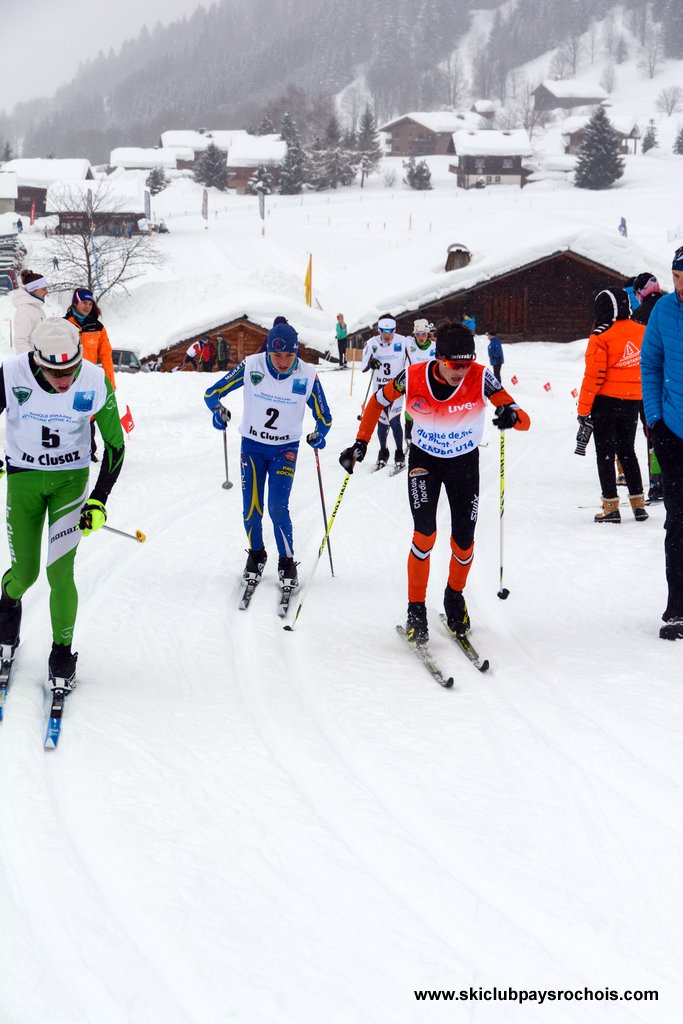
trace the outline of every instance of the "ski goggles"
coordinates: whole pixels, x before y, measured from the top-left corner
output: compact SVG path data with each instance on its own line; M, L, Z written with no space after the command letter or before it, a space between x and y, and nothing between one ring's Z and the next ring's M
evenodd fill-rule
M379 328L378 331L379 335L388 336L395 334L395 329L391 328Z
M426 338L430 335L428 331L417 331L413 334L415 338Z
M472 363L472 359L461 360L447 359L443 358L437 354L436 359L438 360L439 364L446 368L455 370L456 369L465 369L470 367Z

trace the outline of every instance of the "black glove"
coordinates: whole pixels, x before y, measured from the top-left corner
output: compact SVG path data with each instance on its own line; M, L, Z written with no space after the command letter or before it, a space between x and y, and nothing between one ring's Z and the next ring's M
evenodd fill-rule
M594 428L594 424L590 415L586 416L578 416L579 428L576 438L576 444L575 453L581 456L585 456L587 447Z
M504 430L513 428L518 419L517 413L511 404L497 407L497 412L493 419L493 424L500 430Z
M376 357L373 357L369 362L369 367L375 371L381 368L382 364L382 361Z
M342 452L339 458L340 465L344 468L347 473L353 473L354 466L356 462L363 462L367 451L367 442L360 440L356 440L353 445Z

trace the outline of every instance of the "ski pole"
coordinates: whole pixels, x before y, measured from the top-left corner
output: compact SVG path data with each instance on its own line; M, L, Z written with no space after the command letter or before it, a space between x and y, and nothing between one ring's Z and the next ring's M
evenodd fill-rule
M347 473L345 477L339 494L327 527L326 532L320 545L316 561L314 565L309 578L298 605L295 615L291 624L288 624L283 627L286 631L293 631L302 609L307 592L310 587L316 570L320 562L322 553L326 545L339 507L349 480L351 474Z
M224 455L226 478L221 487L226 490L232 488L233 484L229 479L228 462L227 437L227 426L223 433L223 437Z
M366 392L361 408L361 412L357 418L360 421L364 412L368 399L373 381L374 380L375 370L373 369Z
M320 493L324 528L328 522L327 517L324 494L319 455L318 449L314 449L317 473ZM331 570L331 574L334 578L333 560L329 540L327 546Z
M504 532L503 528L504 506L505 476L505 440L504 433L501 429L500 436L500 542L500 588L497 595L501 600L505 600L509 595L509 590L503 587L504 543Z
M136 541L139 543L144 543L147 539L145 534L141 530L136 530L134 534L130 533L105 525L101 528L105 530Z

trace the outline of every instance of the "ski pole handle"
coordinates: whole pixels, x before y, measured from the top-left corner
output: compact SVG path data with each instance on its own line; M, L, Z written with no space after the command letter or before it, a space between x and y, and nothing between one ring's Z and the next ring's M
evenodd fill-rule
M101 528L115 534L134 540L139 543L144 543L147 539L145 534L141 530L136 530L134 534L130 533L105 525Z

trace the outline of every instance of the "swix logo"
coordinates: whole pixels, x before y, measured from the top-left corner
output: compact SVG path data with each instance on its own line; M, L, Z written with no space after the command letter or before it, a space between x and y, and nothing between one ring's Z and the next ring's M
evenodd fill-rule
M448 407L448 412L451 413L465 411L471 411L474 407L474 403L470 402L467 402L462 404L450 405Z
M478 508L479 496L477 495L473 500L472 504L471 515L471 521L476 523L478 515Z

